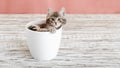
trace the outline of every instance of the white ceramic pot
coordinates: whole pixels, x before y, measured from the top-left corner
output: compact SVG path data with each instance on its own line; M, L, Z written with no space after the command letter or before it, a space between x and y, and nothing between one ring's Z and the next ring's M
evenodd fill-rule
M56 57L57 53L58 52L61 40L62 28L60 28L60 29L55 32L57 33L44 32L40 32L29 30L28 27L29 26L32 24L39 23L44 20L36 20L38 21L33 21L27 24L26 27L26 33L27 41L30 52L34 59L41 60L50 60Z

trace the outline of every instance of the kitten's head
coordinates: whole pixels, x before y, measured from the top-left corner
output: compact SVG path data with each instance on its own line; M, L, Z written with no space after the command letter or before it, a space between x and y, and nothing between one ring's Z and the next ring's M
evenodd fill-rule
M54 12L50 9L48 9L47 21L45 22L51 26L56 27L58 27L62 25L66 24L66 19L64 18L65 14L65 9L63 8L58 12Z

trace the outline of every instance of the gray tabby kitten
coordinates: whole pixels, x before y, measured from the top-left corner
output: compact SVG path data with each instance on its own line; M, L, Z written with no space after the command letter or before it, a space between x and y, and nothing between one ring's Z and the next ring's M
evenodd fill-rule
M63 7L60 12L54 12L50 9L48 9L48 13L46 19L46 21L44 23L32 25L28 28L35 31L44 32L48 31L52 33L55 33L57 29L60 29L65 23L66 25L66 19L64 18L65 14L65 10Z

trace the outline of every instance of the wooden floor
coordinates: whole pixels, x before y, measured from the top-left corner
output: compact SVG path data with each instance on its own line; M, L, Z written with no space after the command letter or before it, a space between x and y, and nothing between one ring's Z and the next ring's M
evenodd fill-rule
M83 15L67 15L67 25L62 29L64 29L62 39L62 41L58 55L56 58L50 61L39 61L32 59L31 55L30 54L26 43L26 39L24 35L25 31L25 24L26 24L31 21L42 18L42 19L45 18L45 15L35 14L3 14L1 15L0 16L0 68L120 68L120 16L119 14L115 15L110 14L106 15L93 15L91 14L87 15L81 14Z

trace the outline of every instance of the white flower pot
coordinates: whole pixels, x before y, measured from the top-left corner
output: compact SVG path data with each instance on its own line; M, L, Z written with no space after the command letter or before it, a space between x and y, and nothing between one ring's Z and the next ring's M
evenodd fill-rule
M27 24L26 27L26 35L27 39L28 47L30 51L30 52L34 59L41 60L50 60L56 57L57 53L58 52L61 40L62 28L60 28L60 29L55 32L57 33L44 32L40 32L29 30L28 27L29 26L32 24L39 23L44 20L36 20L38 21L33 21Z

